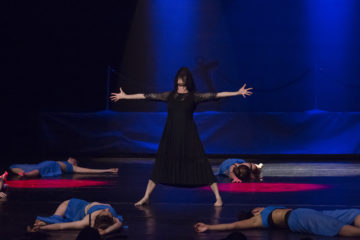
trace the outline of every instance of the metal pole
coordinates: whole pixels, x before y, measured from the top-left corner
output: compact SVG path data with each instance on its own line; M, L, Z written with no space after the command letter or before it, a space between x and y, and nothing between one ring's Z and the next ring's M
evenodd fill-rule
M106 91L105 108L107 110L109 110L109 107L110 103L109 105L110 89L110 81L112 68L109 64L107 67L107 71L106 86Z

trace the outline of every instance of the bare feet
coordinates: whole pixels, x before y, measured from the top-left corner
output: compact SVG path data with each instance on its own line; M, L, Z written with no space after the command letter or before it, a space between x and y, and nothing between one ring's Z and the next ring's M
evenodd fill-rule
M36 219L34 225L35 226L43 226L47 225L47 223L43 221Z
M136 206L147 205L149 203L149 199L147 197L143 197L140 201L137 202L133 205Z
M214 207L222 207L223 205L222 199L217 199L215 203L214 202Z
M31 227L31 226L28 225L27 228L27 232L38 232L40 229L40 227L36 226Z
M0 179L1 177L5 183L7 180L8 172L6 171L5 170L4 174L0 175Z
M0 192L0 200L6 200L7 196L7 194L3 192Z

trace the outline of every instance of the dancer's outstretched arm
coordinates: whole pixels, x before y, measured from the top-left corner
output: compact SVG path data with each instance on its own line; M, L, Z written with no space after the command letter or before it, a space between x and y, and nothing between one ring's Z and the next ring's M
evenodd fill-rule
M111 93L110 100L114 102L117 102L118 100L125 99L145 99L145 95L143 93L133 94L127 94L123 91L121 87L119 93Z
M217 98L228 97L240 95L244 97L245 99L247 95L248 96L249 96L253 94L250 90L254 89L252 88L246 88L245 89L246 85L245 83L238 91L232 92L220 92L216 94L216 96Z
M118 173L118 168L102 169L93 169L85 168L77 166L74 166L73 164L73 172L76 173Z

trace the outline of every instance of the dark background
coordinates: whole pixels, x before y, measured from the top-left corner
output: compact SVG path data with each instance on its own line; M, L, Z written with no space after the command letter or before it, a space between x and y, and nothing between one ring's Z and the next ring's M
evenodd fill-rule
M15 1L3 1L0 6L2 71L3 118L3 161L11 162L13 158L39 158L39 119L42 112L94 112L106 109L108 65L114 68L110 75L110 91L116 91L121 85L127 93L168 91L173 87L173 77L177 69L184 65L190 67L193 71L199 91L235 91L245 82L255 89L255 95L245 101L238 98L224 100L202 106L198 111L211 110L226 112L301 112L317 109L330 112L360 112L359 78L360 46L360 2L355 0L260 1L212 0L156 1L136 0L120 1ZM166 105L131 101L111 105L111 109L119 111L166 111Z
M106 70L108 65L119 66L135 10L138 1L20 1L4 1L0 9L2 45L0 50L3 56L4 64L2 81L3 109L3 125L4 129L2 154L5 161L21 157L28 159L39 157L39 118L41 112L90 112L105 109L106 89Z

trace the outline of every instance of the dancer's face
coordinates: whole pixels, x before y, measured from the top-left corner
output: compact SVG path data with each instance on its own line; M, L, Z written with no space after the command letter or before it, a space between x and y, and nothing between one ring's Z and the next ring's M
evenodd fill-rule
M75 158L69 157L67 161L71 164L75 166L79 165L78 164L77 160Z
M182 78L178 78L177 84L178 86L178 91L179 93L183 93L188 91L186 86L185 83Z

